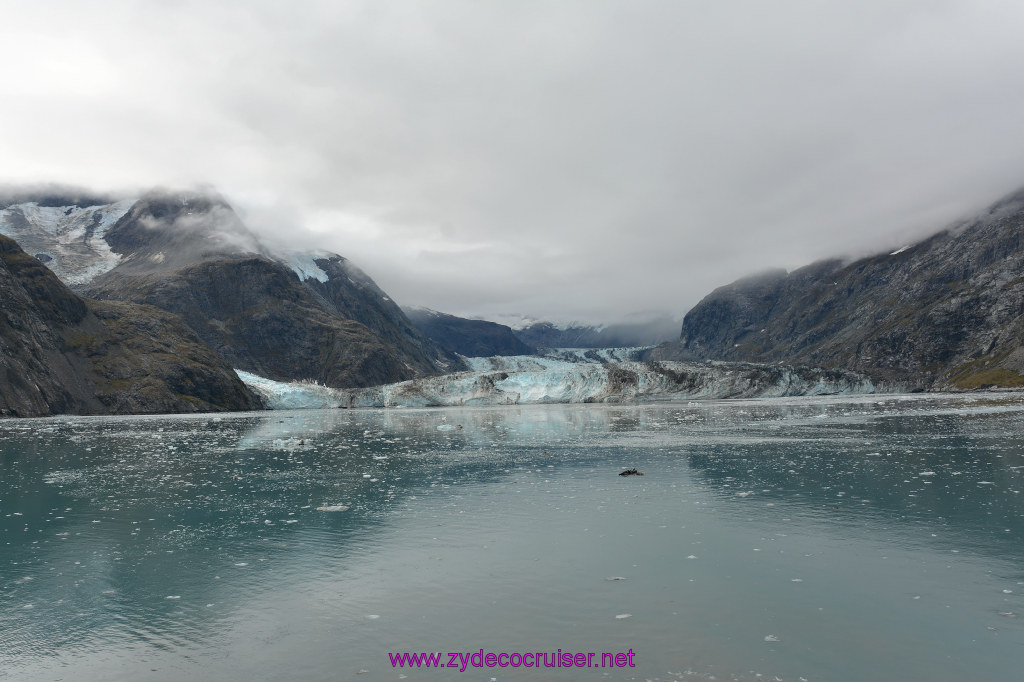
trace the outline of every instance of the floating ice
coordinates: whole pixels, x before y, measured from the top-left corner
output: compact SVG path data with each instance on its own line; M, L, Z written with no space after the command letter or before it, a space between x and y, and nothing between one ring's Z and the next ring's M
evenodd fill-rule
M346 505L325 505L316 508L317 511L328 512L338 512L347 511L350 507Z
M764 636L764 641L767 642L778 642L781 640L776 636L771 634Z
M632 617L632 614L625 613L623 614L619 614L614 617L617 619L624 619Z

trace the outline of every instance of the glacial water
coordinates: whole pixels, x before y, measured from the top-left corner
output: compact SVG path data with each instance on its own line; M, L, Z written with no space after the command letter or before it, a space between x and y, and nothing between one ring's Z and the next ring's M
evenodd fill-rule
M1024 403L1018 394L962 396L873 396L620 406L560 405L496 408L301 411L213 416L0 420L0 678L15 680L655 680L1008 682L1024 674ZM388 652L454 652L479 652L633 652L635 666L609 669L480 667L432 669L392 668ZM645 476L618 476L633 466Z

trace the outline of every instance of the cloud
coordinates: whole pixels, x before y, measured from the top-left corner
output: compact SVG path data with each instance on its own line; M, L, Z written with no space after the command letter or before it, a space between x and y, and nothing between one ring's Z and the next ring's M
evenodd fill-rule
M1 182L72 182L102 190L127 186L212 184L237 205L256 232L296 244L332 249L354 260L399 301L457 313L490 316L516 311L539 316L614 321L642 309L681 314L713 287L767 266L796 267L816 258L886 249L934 230L1024 184L1024 139L1019 135L1024 49L1018 35L1024 6L992 1L736 2L393 2L101 2L40 2L10 7L0 28L0 80L3 84Z

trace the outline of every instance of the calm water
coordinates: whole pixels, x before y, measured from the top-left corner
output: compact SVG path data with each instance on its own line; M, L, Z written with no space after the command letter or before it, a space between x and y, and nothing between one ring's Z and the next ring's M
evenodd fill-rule
M1006 396L926 396L777 400L628 407L596 406L267 413L214 417L82 418L0 421L0 677L21 680L400 680L617 680L1000 681L1023 679L1024 655L1024 401ZM398 651L549 651L635 652L636 667L607 670L499 668L393 670L387 654ZM635 465L645 477L619 477L617 472Z

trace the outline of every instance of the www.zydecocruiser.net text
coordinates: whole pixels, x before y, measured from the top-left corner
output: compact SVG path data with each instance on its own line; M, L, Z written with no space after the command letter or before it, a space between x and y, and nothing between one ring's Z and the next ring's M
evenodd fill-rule
M564 652L560 649L554 652L486 652L482 649L475 652L401 652L388 654L393 668L456 668L463 673L470 667L487 667L600 668L635 667L634 658L635 654L631 648L626 652L585 652Z

